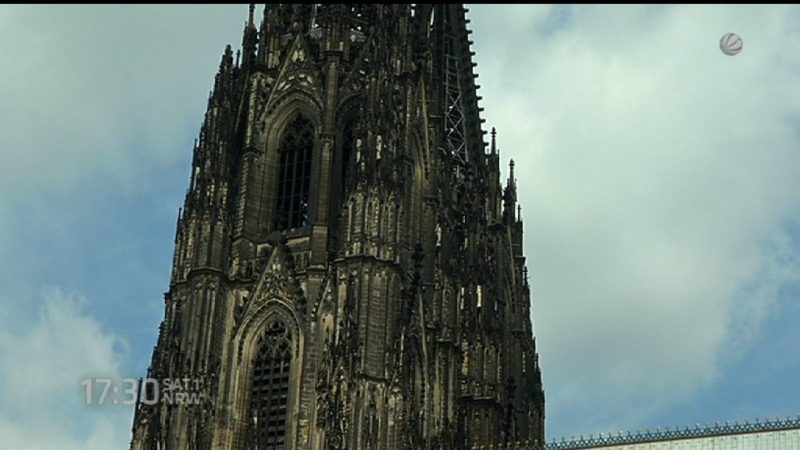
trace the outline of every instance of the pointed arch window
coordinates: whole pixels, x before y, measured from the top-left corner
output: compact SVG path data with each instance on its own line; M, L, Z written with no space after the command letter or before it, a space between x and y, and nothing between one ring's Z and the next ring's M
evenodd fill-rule
M254 363L250 400L250 409L252 420L252 439L258 449L281 450L285 448L287 424L287 414L289 391L289 379L292 360L292 335L282 321L276 320L270 324L261 339L259 350Z
M281 230L302 227L308 225L310 179L311 171L312 152L314 144L314 128L312 123L301 115L297 115L288 125L283 135L279 148L280 163L279 168L277 208L277 228Z

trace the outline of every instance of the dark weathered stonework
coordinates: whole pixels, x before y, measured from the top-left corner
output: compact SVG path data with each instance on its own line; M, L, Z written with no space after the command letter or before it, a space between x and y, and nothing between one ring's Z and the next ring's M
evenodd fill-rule
M241 53L225 49L194 154L190 186L178 220L171 285L165 297L166 312L147 377L203 379L200 404L138 403L134 420L132 449L460 449L511 441L544 440L544 395L530 319L530 292L522 249L522 223L518 215L514 175L502 186L494 131L488 149L482 127L464 8L460 5L303 5L267 5L261 26L256 28L252 10L244 31ZM283 150L305 140L292 136L306 120L313 126L309 192L287 181ZM262 384L288 394L276 400L287 420L273 425L283 434L266 436L268 410L270 390L259 401L250 401ZM288 204L278 180L297 188L301 225L288 229L279 206ZM280 341L282 354L268 351Z

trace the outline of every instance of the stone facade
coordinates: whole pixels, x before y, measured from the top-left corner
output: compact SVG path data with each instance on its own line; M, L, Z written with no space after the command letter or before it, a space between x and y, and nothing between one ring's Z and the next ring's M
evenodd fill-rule
M172 277L148 378L197 380L202 400L192 404L139 401L135 413L131 449L466 449L476 445L544 439L544 396L530 317L530 295L512 161L509 179L502 186L494 129L488 147L484 139L465 9L460 5L268 5L257 28L252 5L240 52L225 48L194 154L190 185L178 219ZM151 399L154 393L142 388L141 395Z

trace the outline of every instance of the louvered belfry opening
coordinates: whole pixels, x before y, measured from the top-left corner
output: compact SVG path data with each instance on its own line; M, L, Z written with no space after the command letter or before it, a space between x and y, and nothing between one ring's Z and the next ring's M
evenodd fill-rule
M308 225L309 199L309 191L311 171L312 152L314 144L314 128L312 123L303 116L298 114L288 125L283 135L279 148L280 161L278 187L277 210L277 229L281 230L302 227Z
M259 350L254 363L250 405L252 420L253 440L259 450L285 450L290 369L292 360L292 337L285 324L277 320L270 324L261 339Z

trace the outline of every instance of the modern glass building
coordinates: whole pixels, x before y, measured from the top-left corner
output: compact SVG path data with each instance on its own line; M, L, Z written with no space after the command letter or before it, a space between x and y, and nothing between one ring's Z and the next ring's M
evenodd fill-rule
M793 416L770 418L763 420L718 423L711 425L679 428L640 432L614 433L585 436L569 440L552 441L540 447L530 443L516 443L498 446L475 447L479 450L489 449L502 450L578 450L591 449L614 450L800 450L800 414Z

